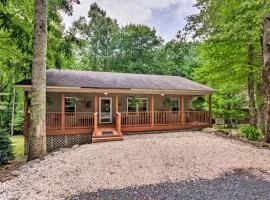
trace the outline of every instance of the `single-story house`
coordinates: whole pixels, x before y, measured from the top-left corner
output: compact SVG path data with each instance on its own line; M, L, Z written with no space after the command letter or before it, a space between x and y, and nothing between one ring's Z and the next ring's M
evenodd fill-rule
M201 128L211 126L211 96L214 92L213 89L193 81L177 76L150 75L142 74L121 73L107 72L81 71L65 70L47 70L46 75L47 94L46 95L46 121L47 147L48 151L77 144L116 140L123 140L122 134L136 132ZM25 92L24 127L24 133L26 146L29 133L29 123L31 108L30 104L31 88L31 80L26 79L17 83L15 87L23 88ZM197 96L205 96L209 96L209 111L197 111L192 108L192 99Z

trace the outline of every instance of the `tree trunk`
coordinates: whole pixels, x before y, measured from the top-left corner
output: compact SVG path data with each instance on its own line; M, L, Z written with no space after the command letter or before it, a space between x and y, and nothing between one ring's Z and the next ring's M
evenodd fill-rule
M15 111L15 107L16 97L16 93L15 86L13 86L13 93L12 108L12 112L11 127L11 136L15 135L14 134L14 125ZM14 82L15 84L15 81Z
M263 43L263 56L264 64L263 75L264 95L265 116L265 142L266 142L270 143L270 15L269 15L264 18Z
M34 39L33 57L32 74L32 87L31 94L32 92L31 105L30 129L29 138L29 149L28 160L32 160L38 158L42 158L46 153L46 129L45 125L46 105L46 64L47 42L47 15L46 11L47 7L47 3L46 0L35 0L35 16Z
M255 93L254 68L254 48L253 44L249 43L248 46L248 56L247 63L249 67L248 82L248 91L249 107L250 121L250 125L256 127L257 125L257 114L255 100Z

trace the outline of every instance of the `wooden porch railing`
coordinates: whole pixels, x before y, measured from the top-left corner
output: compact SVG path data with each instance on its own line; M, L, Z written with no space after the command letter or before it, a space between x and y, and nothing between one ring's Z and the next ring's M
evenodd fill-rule
M151 113L149 112L121 112L121 126L140 126L151 125Z
M50 130L55 129L60 129L61 127L61 112L47 112L46 115L46 129Z
M88 128L92 127L94 122L93 115L93 113L85 112L78 112L74 113L65 113L65 129L73 129Z
M167 111L155 111L154 114L154 124L157 125L180 124L181 120L181 112Z
M184 113L185 118L184 122L187 124L199 125L202 124L209 124L210 120L209 122L210 116L208 111L185 111L185 115Z
M154 125L156 126L169 125L187 124L196 125L204 125L209 124L209 118L210 116L208 111L184 111L183 116L181 111L177 112L173 111L155 111L154 114ZM151 112L122 112L121 115L121 126L140 126L151 125ZM184 117L183 119L182 121L182 117Z
M68 129L72 129L89 128L93 127L94 123L94 114L89 112L78 112L74 113L65 113L65 124L64 128L68 130ZM62 114L59 112L47 112L46 115L46 129L48 130L59 129L63 128L61 126L61 118Z
M152 125L156 126L177 125L206 125L210 123L209 119L210 115L208 111L185 111L182 115L181 111L177 112L171 111L155 111L153 124L151 124L152 118L151 112L121 112L123 113L115 112L115 127L118 132L121 132L121 127L151 126ZM65 113L64 129L67 130L81 129L90 128L97 129L98 123L98 113L80 112L75 113ZM62 114L59 112L46 112L46 130L61 130L62 118ZM184 117L182 121L182 116Z

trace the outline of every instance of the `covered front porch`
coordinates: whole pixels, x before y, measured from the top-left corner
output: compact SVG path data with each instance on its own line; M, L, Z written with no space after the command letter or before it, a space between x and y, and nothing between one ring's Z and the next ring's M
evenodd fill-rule
M153 94L110 94L106 92L102 93L58 92L47 92L46 130L47 136L72 135L89 135L93 142L109 141L114 140L122 140L122 134L136 132L156 131L190 129L197 129L211 126L211 95L208 96L208 103L209 107L208 111L196 111L192 106L192 99L196 96L187 95ZM28 92L26 90L25 95L26 106L25 112L26 114L24 134L28 136L29 121L30 117L28 104L29 100ZM174 104L171 106L166 106L166 100ZM138 105L135 104L131 101L137 101Z

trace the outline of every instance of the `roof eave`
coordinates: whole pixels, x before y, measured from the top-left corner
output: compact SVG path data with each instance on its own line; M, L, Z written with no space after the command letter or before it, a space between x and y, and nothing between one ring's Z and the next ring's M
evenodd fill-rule
M87 87L89 88L81 87L69 87L51 86L47 86L46 88L47 92L69 92L90 93L116 93L137 94L169 94L190 95L210 95L216 92L214 91L216 90L189 90L169 89L141 89L133 88L129 89L103 88L93 88ZM31 85L16 85L15 87L19 88L23 88L26 92L31 90Z

